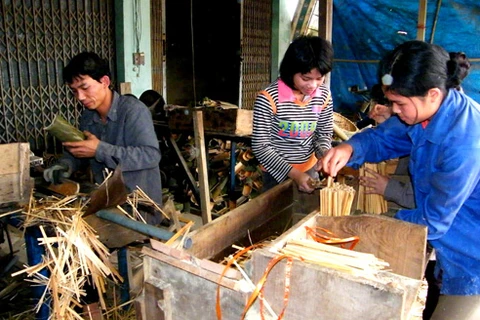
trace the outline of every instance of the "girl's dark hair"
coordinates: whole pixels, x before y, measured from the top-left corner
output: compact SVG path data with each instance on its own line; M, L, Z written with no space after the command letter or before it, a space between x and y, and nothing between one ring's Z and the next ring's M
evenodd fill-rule
M333 58L333 49L331 43L328 41L316 36L300 36L293 41L289 46L281 62L279 71L280 77L290 88L295 89L293 78L295 74L300 73L305 74L309 72L313 69L317 69L321 75L326 75L332 70Z
M405 42L397 47L385 56L380 63L379 70L379 76L381 81L386 86L385 91L393 91L405 97L421 96L425 96L430 89L435 88L440 88L445 94L449 88L455 88L456 84L452 80L457 76L458 69L450 67L450 56L442 47L417 40ZM385 75L391 75L390 83L385 83Z
M63 72L63 79L65 83L70 84L77 78L81 76L90 76L93 80L99 81L104 76L108 76L111 80L111 75L109 67L107 61L99 57L96 53L90 52L82 52L72 58L68 64L64 67Z
M449 52L450 60L447 65L450 76L449 80L456 89L460 89L461 84L464 79L469 73L471 65L465 53L461 52Z

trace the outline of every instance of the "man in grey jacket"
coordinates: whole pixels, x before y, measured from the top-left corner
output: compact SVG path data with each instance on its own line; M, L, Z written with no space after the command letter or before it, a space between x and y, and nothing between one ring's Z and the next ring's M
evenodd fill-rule
M156 136L150 111L141 101L129 96L122 96L111 89L111 76L107 61L92 52L84 52L73 57L63 71L63 79L77 99L85 108L80 119L79 126L87 138L83 141L62 143L66 150L59 163L45 170L44 176L47 181L54 182L54 178L60 176L67 177L86 163L90 165L96 183L102 183L104 179L105 169L113 170L120 164L127 189L131 192L139 187L157 203L162 205L162 191L159 164L161 157L158 140ZM161 220L161 213L153 211L145 217L149 224L158 224Z

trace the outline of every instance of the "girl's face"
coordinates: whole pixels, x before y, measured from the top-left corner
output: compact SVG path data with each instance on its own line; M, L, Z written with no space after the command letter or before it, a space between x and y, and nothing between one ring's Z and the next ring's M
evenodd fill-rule
M441 103L441 97L439 96L440 92L435 89L431 89L425 97L406 97L391 91L388 91L384 94L391 103L393 113L397 115L401 120L410 125L420 123L431 118L437 111ZM431 90L435 90L432 95Z
M324 76L320 74L320 73L317 69L313 69L309 72L304 74L300 73L296 73L293 78L293 81L296 89L304 95L308 95L309 96L313 94L318 87L324 83Z

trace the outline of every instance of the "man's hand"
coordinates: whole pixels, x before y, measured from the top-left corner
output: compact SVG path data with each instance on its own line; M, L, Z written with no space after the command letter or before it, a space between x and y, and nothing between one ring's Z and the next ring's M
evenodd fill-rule
M322 168L325 173L335 178L338 172L338 171L344 167L350 158L353 152L352 146L346 143L343 143L338 146L331 149L325 154L321 160L322 164Z
M51 167L44 170L43 172L43 176L46 181L54 184L58 184L61 183L64 178L66 178L70 177L69 167L63 164L56 164Z
M314 191L314 189L308 182L311 178L309 175L295 168L292 168L288 175L290 178L294 180L297 185L299 191L303 192L310 193Z
M384 195L386 187L390 178L387 176L382 175L368 168L365 168L366 172L367 172L372 175L370 176L365 176L359 177L360 179L360 184L368 188L365 191L366 194L375 194Z
M87 140L75 142L64 142L63 145L74 157L79 158L91 158L95 156L100 140L93 134L87 131L83 131Z

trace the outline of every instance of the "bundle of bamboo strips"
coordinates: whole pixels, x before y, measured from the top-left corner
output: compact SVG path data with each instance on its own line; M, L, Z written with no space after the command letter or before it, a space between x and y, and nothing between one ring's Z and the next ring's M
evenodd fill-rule
M320 214L324 216L340 216L349 215L351 210L352 203L355 195L355 190L351 187L344 184L338 183L334 183L331 177L328 177L327 187L320 190Z
M123 280L109 260L109 250L99 241L95 231L82 218L83 212L86 202L82 197L71 196L63 199L51 198L42 199L38 202L31 199L25 213L25 226L38 226L42 235L39 239L39 245L45 246L45 254L41 263L26 268L11 275L27 273L32 283L45 286L45 291L37 306L38 311L49 293L52 301L52 319L82 319L75 310L75 306L80 306L81 297L85 295L84 285L91 281L98 292L102 308L106 310L106 304L103 297L106 291L105 280L108 276L116 283ZM49 277L44 276L39 272L45 268L48 270Z
M300 260L316 264L352 274L359 275L373 275L389 266L388 262L377 258L372 254L358 252L320 243L308 239L296 240L292 239L287 242L280 252Z
M356 209L362 212L374 214L380 214L388 212L388 203L384 199L383 195L375 194L365 194L366 187L359 184L359 188L357 200L357 205ZM372 174L366 171L367 168L382 175L386 175L386 162L381 162L379 163L365 163L360 167L359 172L359 176L372 176Z

